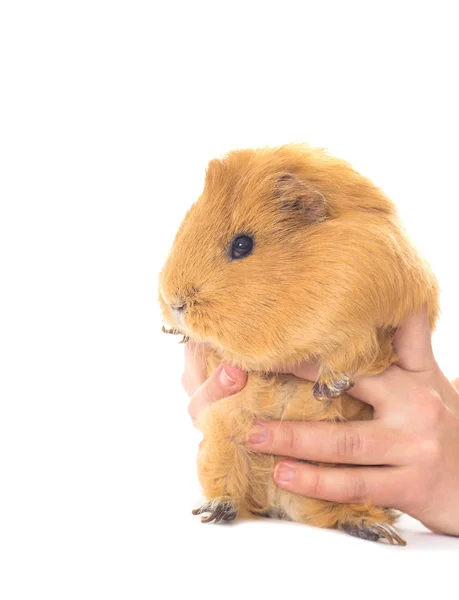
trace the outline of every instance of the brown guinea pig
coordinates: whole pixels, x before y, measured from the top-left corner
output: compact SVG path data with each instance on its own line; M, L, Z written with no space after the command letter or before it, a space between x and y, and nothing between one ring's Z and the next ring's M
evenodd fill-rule
M202 412L198 425L205 437L198 458L199 477L208 501L195 514L206 513L205 522L235 519L238 512L281 517L318 526L338 528L363 538L405 544L391 526L398 515L392 510L365 504L341 504L303 497L275 487L271 476L276 457L251 452L244 446L254 419L317 420L371 420L372 408L346 394L357 375L379 373L397 360L392 343L396 328L406 316L427 307L432 329L438 315L438 289L435 277L407 239L392 202L375 185L352 169L347 163L327 155L323 150L300 145L288 145L280 147L234 151L209 163L202 195L186 215L160 277L160 301L165 321L171 325L173 332L208 345L207 362L208 374L223 360L250 372L245 389ZM277 372L305 360L313 360L321 366L316 384Z

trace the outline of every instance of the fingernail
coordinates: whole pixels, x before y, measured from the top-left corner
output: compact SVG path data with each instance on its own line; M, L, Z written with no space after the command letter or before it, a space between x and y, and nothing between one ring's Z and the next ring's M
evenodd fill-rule
M274 478L277 483L281 484L290 482L294 479L295 475L295 470L291 467L287 465L282 463L277 463L274 473Z
M253 427L249 437L246 443L253 444L260 444L265 443L268 439L268 432L267 428L260 424L258 424Z
M237 380L237 376L240 370L230 365L225 365L220 374L220 381L222 385L226 387L231 386L235 384Z

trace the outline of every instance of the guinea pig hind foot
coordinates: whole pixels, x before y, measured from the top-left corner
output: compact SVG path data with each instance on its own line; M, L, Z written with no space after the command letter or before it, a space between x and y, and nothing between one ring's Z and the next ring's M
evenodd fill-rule
M359 524L351 523L344 523L339 525L339 529L352 536L371 541L377 541L384 538L389 544L394 545L406 546L406 542L402 539L392 527L388 525L367 522L363 519Z
M207 502L197 509L192 510L192 515L199 515L204 513L208 513L207 515L201 517L201 522L206 523L217 523L221 521L231 521L236 518L239 506L236 500L228 496L224 496Z
M313 386L313 395L318 400L322 400L338 398L354 386L354 381L348 377L344 376L335 380L329 380L325 382L323 379L319 379Z

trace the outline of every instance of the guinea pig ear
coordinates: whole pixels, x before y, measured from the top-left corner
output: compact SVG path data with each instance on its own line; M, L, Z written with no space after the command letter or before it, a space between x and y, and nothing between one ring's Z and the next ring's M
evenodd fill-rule
M305 218L310 223L318 223L324 221L329 216L326 201L323 195L317 190L302 181L294 173L285 173L278 176L276 183L276 195L280 201L280 208L284 211L289 211Z

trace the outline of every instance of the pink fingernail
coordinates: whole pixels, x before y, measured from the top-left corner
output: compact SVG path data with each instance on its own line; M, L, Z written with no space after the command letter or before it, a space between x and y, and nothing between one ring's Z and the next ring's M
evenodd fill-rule
M241 372L237 368L230 365L225 365L221 372L220 377L220 381L223 386L227 387L232 386L236 383L238 374Z
M286 483L290 483L294 479L295 475L295 470L291 467L283 463L278 463L275 469L274 474L274 478L277 483L281 484Z
M268 432L267 428L260 424L256 424L252 429L251 433L246 443L253 444L260 444L265 443L268 439Z

